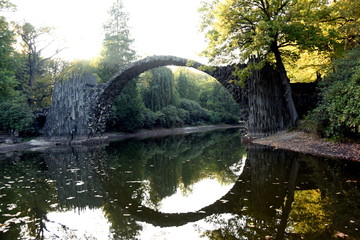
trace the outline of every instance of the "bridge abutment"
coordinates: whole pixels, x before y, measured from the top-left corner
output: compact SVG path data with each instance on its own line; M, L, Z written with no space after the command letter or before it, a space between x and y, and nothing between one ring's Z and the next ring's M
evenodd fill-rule
M52 103L51 107L49 111L43 132L46 136L62 138L69 140L82 136L83 137L89 136L91 129L89 125L91 121L89 113L92 111L93 105L96 101L96 97L99 90L99 87L96 76L89 74L78 74L71 76L67 81L61 81L55 84Z

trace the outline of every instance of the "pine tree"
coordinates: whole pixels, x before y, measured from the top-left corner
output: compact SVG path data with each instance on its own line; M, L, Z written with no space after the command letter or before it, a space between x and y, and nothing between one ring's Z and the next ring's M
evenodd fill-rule
M131 46L134 40L130 38L130 33L128 23L129 18L127 13L125 10L122 0L116 0L113 4L109 12L109 18L106 22L103 27L105 34L103 42L103 48L101 54L100 60L98 66L98 74L101 79L105 82L109 80L121 67L129 63L135 59L135 52Z

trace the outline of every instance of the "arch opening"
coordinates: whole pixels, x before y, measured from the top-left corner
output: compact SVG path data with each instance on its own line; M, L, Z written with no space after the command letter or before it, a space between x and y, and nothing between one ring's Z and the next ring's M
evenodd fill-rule
M156 68L168 66L188 67L197 70L214 78L231 94L233 98L241 107L240 103L244 100L239 96L241 92L240 87L231 82L231 79L235 77L232 74L235 66L215 68L190 60L172 56L152 56L133 63L123 68L113 77L106 84L97 98L92 112L92 116L89 118L94 121L89 125L90 129L90 135L94 135L105 132L106 128L106 123L112 106L115 100L121 93L127 84L132 81L140 75L145 72Z

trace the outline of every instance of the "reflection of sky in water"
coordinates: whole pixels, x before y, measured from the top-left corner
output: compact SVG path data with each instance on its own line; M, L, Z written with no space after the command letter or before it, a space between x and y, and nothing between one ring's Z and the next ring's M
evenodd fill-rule
M155 141L141 141L123 142L108 149L71 149L71 151L49 151L49 153L25 153L20 159L8 159L12 162L0 164L0 239L44 239L40 236L45 233L45 239L213 239L262 239L266 236L290 234L300 238L309 239L317 233L319 239L332 239L330 234L340 232L359 240L358 220L359 216L359 165L328 160L322 161L303 155L250 147L245 155L245 148L238 149L239 138L228 135L201 135L188 135L186 139L168 138ZM257 232L261 228L265 232Z
M91 209L87 208L85 209L78 209L62 212L52 212L47 214L48 221L46 225L45 239L71 239L111 239L114 237L111 232L110 228L110 224L107 219L104 212L100 208L96 209ZM139 232L138 239L168 239L177 240L208 239L208 237L201 237L202 231L215 229L219 226L207 223L204 219L193 223L189 223L179 227L168 227L164 228L141 222L136 222L142 226L142 231ZM234 216L231 214L221 214L218 218L229 219ZM204 180L208 183L213 182ZM198 185L201 186L203 182Z
M140 234L138 239L162 240L166 239L167 240L189 240L206 239L210 239L206 236L203 236L202 233L207 230L213 230L219 228L220 226L208 222L204 219L193 223L189 223L185 225L178 227L171 227L163 228L150 225L145 223L140 223L144 229ZM231 214L220 214L217 218L222 219L225 221L235 216Z
M110 224L106 217L104 212L101 208L93 209L86 208L82 209L77 208L73 210L62 212L51 212L47 214L48 222L46 223L47 233L46 237L49 238L57 236L57 239L65 239L66 237L73 236L73 239L108 239L113 237L110 228ZM162 212L172 213L181 212L189 212L198 210L213 203L224 195L232 188L234 183L230 184L223 184L215 179L208 178L203 179L192 185L192 190L185 194L179 187L176 192L171 196L164 198L159 205L159 210ZM168 227L164 228L153 226L149 224L141 222L136 222L143 227L139 234L139 239L208 239L206 238L200 238L201 233L199 229L211 229L212 227L203 220L178 227Z
M47 214L48 221L46 225L47 231L47 237L49 238L57 236L57 239L68 239L69 236L74 236L73 240L74 239L108 239L110 234L110 224L101 209L92 209L87 208L83 209L76 209L68 211L62 212L51 212Z
M46 223L47 233L46 237L49 238L55 237L59 239L64 239L72 235L74 239L108 239L113 237L110 228L111 224L107 219L104 212L101 208L91 209L87 208L81 209L77 208L73 210L62 212L59 211L47 213L47 217L49 221ZM174 194L161 200L157 210L165 213L183 213L196 211L213 203L230 191L235 183L222 183L214 178L206 178L200 180L192 185L185 193L179 186ZM201 231L208 230L215 228L212 224L207 224L205 220L201 220L196 222L177 227L169 227L163 228L146 223L137 221L138 224L142 226L142 231L139 232L138 239L202 239L209 239L206 237L201 237ZM242 173L246 159L245 155L242 160L230 167L233 172L238 176ZM222 214L221 218L230 218L232 214Z
M192 185L192 192L188 193L184 193L179 187L175 194L171 196L164 198L160 203L159 207L159 211L166 213L180 213L196 211L215 202L228 192L232 188L233 184L223 184L219 183L216 179L204 179Z

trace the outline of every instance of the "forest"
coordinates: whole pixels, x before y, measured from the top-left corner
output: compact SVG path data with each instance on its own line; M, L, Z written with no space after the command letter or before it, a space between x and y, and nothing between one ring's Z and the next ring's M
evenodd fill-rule
M44 36L51 40L52 28L38 28L30 23L18 24L6 21L5 17L1 17L1 43L2 47L0 64L1 78L0 96L1 100L0 109L0 129L6 133L30 136L41 134L41 124L37 119L36 113L43 113L45 109L50 107L53 88L56 82L65 81L74 74L90 73L96 75L100 83L105 83L123 66L139 59L131 45L134 40L129 37L128 20L127 14L121 1L115 1L109 12L108 21L103 24L104 33L103 48L99 57L91 60L80 60L68 62L61 59L56 56L63 49L57 49L52 57L44 57L43 52L46 48L42 48ZM216 80L205 74L188 68L162 67L144 73L127 85L122 93L115 102L107 124L107 131L117 131L132 132L140 129L162 127L166 128L207 124L237 124L240 118L238 106L227 91ZM16 7L8 1L1 1L1 9Z
M255 64L248 64L246 68L233 72L240 79L238 83L241 87L251 72L264 66L265 62L270 62L279 72L289 113L294 126L323 137L339 141L359 141L360 129L360 0L223 0L204 1L199 11L202 19L201 30L206 37L208 46L203 53L212 65L239 63L246 63L251 56L257 56L261 61ZM44 44L44 39L51 39L52 29L48 27L38 27L28 23L21 24L8 21L5 16L0 16L0 132L24 136L41 135L41 124L37 120L37 114L50 106L53 87L56 82L65 81L71 74L94 73L100 82L106 82L123 66L140 58L132 46L133 42L128 25L129 17L122 1L116 0L108 13L108 19L103 26L104 33L102 51L96 59L68 62L56 57L63 49L58 49L50 56L44 56L43 51L51 44L51 40ZM238 123L241 118L239 108L226 91L215 79L188 68L163 67L143 73L129 84L114 104L107 126L107 131L135 131L143 128L172 127L205 124ZM319 101L316 108L300 121L292 99L290 82L316 82L319 89ZM0 11L16 11L16 6L9 0L0 0Z

